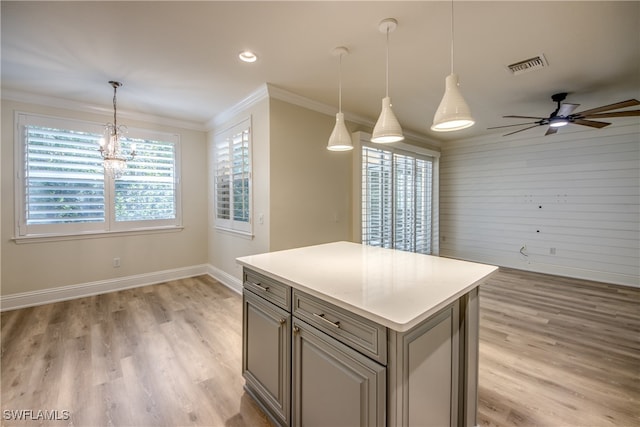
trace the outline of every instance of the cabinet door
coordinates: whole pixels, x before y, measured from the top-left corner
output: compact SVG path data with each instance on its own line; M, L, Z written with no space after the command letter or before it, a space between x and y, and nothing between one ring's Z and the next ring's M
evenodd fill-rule
M293 324L293 420L293 426L315 427L330 427L384 426L386 422L386 368L334 339L315 328L294 317Z
M290 322L291 318L290 314L249 291L245 289L243 293L243 374L246 381L246 388L250 393L279 424L288 425L290 420L291 342Z

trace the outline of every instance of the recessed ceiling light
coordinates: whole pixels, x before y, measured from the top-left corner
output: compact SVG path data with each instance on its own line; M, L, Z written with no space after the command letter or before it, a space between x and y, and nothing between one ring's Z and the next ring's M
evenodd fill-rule
M240 52L239 57L243 62L246 62L251 63L256 61L257 60L257 56L254 52L247 50Z

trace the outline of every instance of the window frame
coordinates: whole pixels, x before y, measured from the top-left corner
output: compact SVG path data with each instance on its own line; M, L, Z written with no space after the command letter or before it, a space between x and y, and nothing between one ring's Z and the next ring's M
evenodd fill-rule
M253 238L253 161L253 132L252 117L250 116L237 122L214 134L213 142L212 146L213 150L213 163L212 167L213 187L213 217L215 229L249 238ZM222 218L218 217L219 199L218 183L221 176L219 172L220 168L220 148L226 145L229 158L229 164L233 164L233 138L240 133L248 132L246 159L248 166L248 183L246 187L248 194L247 221L235 220L233 216L234 210L234 186L233 173L225 174L229 177L229 218Z
M26 155L27 151L26 126L47 127L79 132L89 132L101 137L104 132L104 123L18 111L14 111L14 195L15 223L14 238L16 242L40 241L52 239L71 240L78 238L90 238L99 235L108 235L182 229L182 215L180 167L180 135L176 133L169 133L136 128L128 128L127 137L174 144L174 175L173 179L174 193L175 218L160 220L115 221L115 181L108 174L104 174L104 222L45 224L27 224L26 177ZM99 144L96 142L96 152Z

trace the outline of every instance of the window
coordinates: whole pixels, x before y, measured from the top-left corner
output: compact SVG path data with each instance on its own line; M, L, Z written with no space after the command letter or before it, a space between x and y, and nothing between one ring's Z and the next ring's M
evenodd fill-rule
M429 157L407 152L376 148L362 145L362 242L370 245L428 254L432 253L433 169L433 159Z
M177 184L178 136L139 130L130 130L121 145L126 152L134 142L138 153L135 159L127 163L127 170L122 178L115 180L105 175L98 142L103 132L103 126L99 124L19 113L17 117L18 129L16 143L18 180L16 189L17 233L18 237L96 233L145 229L180 225L179 193Z
M241 123L216 135L214 158L215 167L214 190L214 199L215 223L218 228L251 235L252 231L251 198L251 123L249 118Z

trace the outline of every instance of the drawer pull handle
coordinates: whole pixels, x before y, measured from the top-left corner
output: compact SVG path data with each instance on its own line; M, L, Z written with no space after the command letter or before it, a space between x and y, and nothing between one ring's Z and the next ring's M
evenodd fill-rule
M335 322L333 322L327 319L324 314L313 313L313 316L319 318L325 322L336 328L340 328L340 323L339 321Z
M269 286L262 285L262 284L258 282L259 283L250 282L248 281L247 283L255 286L262 290L262 291L267 292L270 290Z

